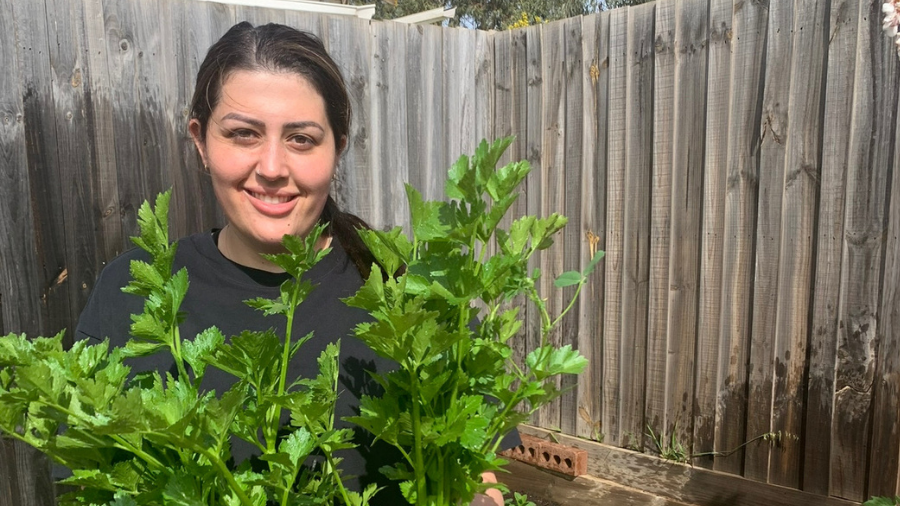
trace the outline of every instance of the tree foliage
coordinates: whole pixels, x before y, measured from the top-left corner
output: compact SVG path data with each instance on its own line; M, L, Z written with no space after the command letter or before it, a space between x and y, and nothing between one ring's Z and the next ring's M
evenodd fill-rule
M643 3L648 0L446 0L398 0L394 3L381 0L376 0L375 19L393 19L440 7L456 7L456 17L449 21L449 25L486 30L503 30L522 26L521 21L524 17L532 23L544 21L550 21L589 14L612 8ZM364 0L353 0L354 3L371 3Z

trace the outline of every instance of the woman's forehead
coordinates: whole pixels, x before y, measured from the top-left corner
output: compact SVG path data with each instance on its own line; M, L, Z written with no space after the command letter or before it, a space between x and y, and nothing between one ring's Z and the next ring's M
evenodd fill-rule
M286 72L252 71L241 70L233 73L223 83L220 99L213 114L220 117L236 113L252 116L260 115L276 119L280 118L286 121L302 121L310 119L325 119L326 114L324 98L306 78L300 75Z

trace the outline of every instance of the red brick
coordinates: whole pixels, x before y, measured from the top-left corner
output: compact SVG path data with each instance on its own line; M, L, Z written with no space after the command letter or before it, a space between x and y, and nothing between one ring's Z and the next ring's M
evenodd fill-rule
M518 460L542 468L570 476L579 476L587 473L587 451L566 446L558 443L547 441L521 433L522 445L512 449L504 451L502 455L508 458Z

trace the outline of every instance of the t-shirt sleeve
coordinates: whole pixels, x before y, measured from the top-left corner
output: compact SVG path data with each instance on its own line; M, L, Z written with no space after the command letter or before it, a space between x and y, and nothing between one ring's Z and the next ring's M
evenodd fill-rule
M502 451L514 448L522 444L521 438L517 429L513 429L512 431L503 436L500 442L499 449Z
M108 264L101 272L85 306L82 311L77 324L74 338L78 340L89 339L99 341L109 337L112 346L122 346L128 340L131 322L131 315L141 313L143 309L143 298L122 292L122 288L130 282L130 261L145 255L141 250L132 250L121 255Z

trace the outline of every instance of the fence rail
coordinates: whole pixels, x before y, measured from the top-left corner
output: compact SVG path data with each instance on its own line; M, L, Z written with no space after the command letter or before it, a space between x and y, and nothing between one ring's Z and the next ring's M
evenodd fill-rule
M581 300L551 339L578 347L591 361L591 370L566 384L571 392L535 416L536 425L649 453L659 452L647 429L678 441L694 453L730 450L765 432L781 433L781 444L753 443L726 457L695 459L693 464L756 480L855 501L897 493L900 444L900 184L895 177L899 72L896 50L880 30L880 0L789 1L668 0L499 33L368 21L185 0L0 0L0 330L38 335L72 327L103 264L128 247L140 202L173 185L172 233L182 235L223 224L185 132L193 77L208 46L237 20L284 23L319 34L341 66L352 93L354 119L349 150L341 161L335 190L340 204L380 227L407 222L402 184L408 180L430 198L439 198L445 167L483 138L517 135L505 159L527 159L535 166L516 212L567 214L571 221L561 240L538 261L547 278L584 264L596 247L608 252ZM50 490L31 451L0 441L0 505L51 504ZM515 350L521 358L535 343L532 331ZM549 297L550 308L559 310L571 290Z

